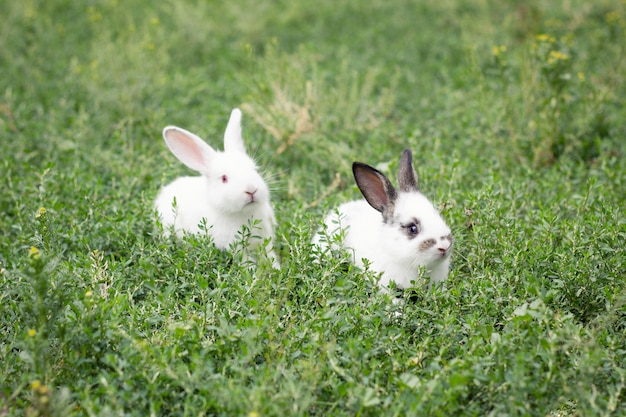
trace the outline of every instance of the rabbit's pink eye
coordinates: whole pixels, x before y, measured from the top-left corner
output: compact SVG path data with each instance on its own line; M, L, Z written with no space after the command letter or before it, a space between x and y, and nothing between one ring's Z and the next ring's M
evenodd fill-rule
M226 175L222 175L221 178L222 183L227 183L228 181L228 176Z

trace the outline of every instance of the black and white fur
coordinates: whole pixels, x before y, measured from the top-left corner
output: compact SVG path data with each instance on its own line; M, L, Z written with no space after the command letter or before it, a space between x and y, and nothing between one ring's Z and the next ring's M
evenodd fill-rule
M407 148L402 154L399 171L399 191L396 190L385 175L371 166L355 161L352 168L355 180L365 200L353 201L343 204L327 216L325 223L331 241L335 241L332 237L344 229L343 247L353 254L353 262L363 268L363 259L367 259L371 270L381 273L379 284L384 290L388 290L390 282L394 281L397 288L406 289L414 286L419 278L419 269L424 267L431 283L445 281L448 275L453 245L453 239L450 229L434 206L419 190L416 175L412 165L412 152ZM323 247L327 244L319 232L314 238L313 242Z

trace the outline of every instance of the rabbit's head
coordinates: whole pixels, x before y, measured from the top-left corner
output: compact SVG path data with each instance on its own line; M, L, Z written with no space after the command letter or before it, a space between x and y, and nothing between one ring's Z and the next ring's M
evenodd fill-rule
M412 155L410 150L406 149L402 155L399 172L399 190L397 191L385 175L371 166L357 162L353 163L353 172L357 185L368 203L375 209L381 213L383 222L381 234L377 237L384 249L392 259L388 260L416 268L420 266L431 267L451 256L453 240L450 229L432 203L419 191L416 174L412 166Z
M173 126L164 127L163 136L170 151L182 162L190 168L202 174L206 179L207 194L211 197L209 203L216 211L224 213L250 213L255 211L259 205L269 205L269 191L266 183L258 172L256 164L247 154L243 141L241 131L241 113L240 109L233 109L224 136L224 151L218 151L214 149L196 135L181 128Z

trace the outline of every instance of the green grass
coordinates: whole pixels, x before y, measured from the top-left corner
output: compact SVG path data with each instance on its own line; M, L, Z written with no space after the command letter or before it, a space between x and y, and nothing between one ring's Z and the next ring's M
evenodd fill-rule
M0 416L148 415L267 416L346 415L626 416L626 3L608 0L556 2L413 1L281 2L104 1L78 2L29 0L0 2L0 177L4 179L0 204ZM420 289L399 316L389 298L376 292L375 277L350 265L339 253L317 264L310 241L328 208L359 196L348 168L353 160L386 166L394 173L403 147L412 148L422 188L441 209L457 241L447 288ZM166 149L159 133L167 123L186 127L219 147L230 110L238 105L244 110L244 137L272 184L281 271L262 261L254 271L240 266L233 255L217 251L201 238L178 240L161 236L151 207L159 187L187 171Z

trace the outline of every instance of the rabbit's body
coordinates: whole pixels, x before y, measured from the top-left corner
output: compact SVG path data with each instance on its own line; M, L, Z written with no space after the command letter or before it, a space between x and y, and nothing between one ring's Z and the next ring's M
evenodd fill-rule
M424 268L432 283L446 280L448 273L452 248L452 236L450 230L430 201L418 191L416 178L412 168L410 150L403 153L400 177L400 192L396 191L384 175L375 169L364 164L354 163L353 169L357 183L366 200L353 201L340 205L337 210L328 215L325 221L327 232L331 237L343 231L342 247L353 255L353 262L363 268L363 259L367 260L371 270L381 273L379 284L383 289L388 289L392 280L398 288L411 288L419 278L420 268ZM324 246L323 238L318 234L314 239L315 244Z
M186 165L202 174L194 177L188 176L178 178L162 188L154 204L167 234L172 227L178 237L186 233L207 233L219 249L227 249L241 236L244 227L249 227L248 253L259 244L268 241L267 252L275 267L279 267L272 243L275 220L270 201L269 189L257 170L256 163L246 154L240 128L241 111L234 109L224 136L224 152L216 151L197 136L181 128L170 126L164 129L163 136L172 153Z
M218 248L226 249L236 240L242 229L242 225L247 225L249 220L252 225L256 220L260 221L250 240L250 244L258 243L259 239L271 239L274 225L274 214L269 204L255 207L251 205L238 212L230 212L221 210L218 204L210 210L205 209L212 206L211 197L205 176L189 176L178 178L163 188L156 200L157 207L172 207L160 213L162 223L168 226L173 225L177 235L181 238L185 230L190 233L202 233L201 225L205 224L214 243ZM186 210L177 210L179 206L189 208ZM171 204L176 200L176 208ZM219 227L211 226L219 223Z

